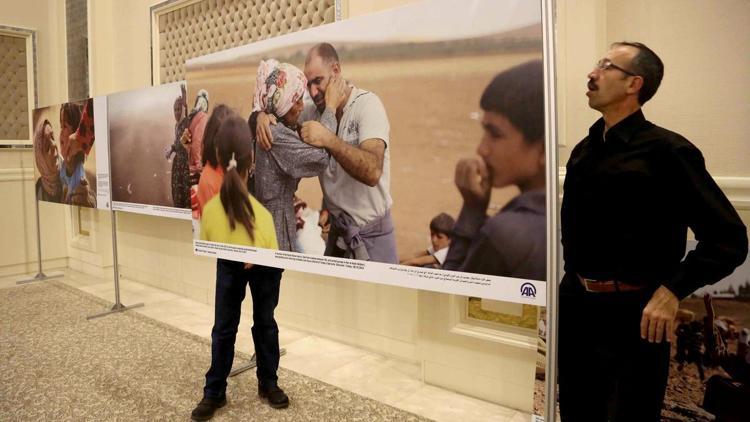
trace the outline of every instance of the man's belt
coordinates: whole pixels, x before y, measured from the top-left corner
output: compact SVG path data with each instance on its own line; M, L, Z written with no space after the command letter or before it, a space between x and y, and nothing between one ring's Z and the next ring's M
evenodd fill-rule
M621 282L614 280L598 280L586 278L578 274L576 274L579 280L587 292L601 293L622 292L642 290L647 287L644 285L638 285Z

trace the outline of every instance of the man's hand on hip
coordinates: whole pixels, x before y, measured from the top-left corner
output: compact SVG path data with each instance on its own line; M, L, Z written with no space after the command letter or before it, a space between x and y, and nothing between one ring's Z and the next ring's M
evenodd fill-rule
M670 290L661 285L654 293L642 312L642 317L640 325L642 338L651 342L660 343L663 339L669 342L674 341L674 324L675 318L679 305L679 300Z

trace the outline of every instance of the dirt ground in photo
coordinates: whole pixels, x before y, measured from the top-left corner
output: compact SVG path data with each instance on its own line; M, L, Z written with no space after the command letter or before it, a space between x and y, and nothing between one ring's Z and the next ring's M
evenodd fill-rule
M112 200L133 203L173 207L171 189L171 161L165 157L165 150L175 141L175 122L173 110L174 100L182 94L178 86L156 90L143 90L112 96L109 102L110 154L112 173Z

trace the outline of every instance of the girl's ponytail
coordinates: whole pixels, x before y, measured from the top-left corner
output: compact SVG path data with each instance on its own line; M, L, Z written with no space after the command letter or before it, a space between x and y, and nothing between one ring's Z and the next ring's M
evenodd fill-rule
M235 230L238 221L242 225L249 235L250 239L254 241L254 213L245 181L252 165L253 159L253 153L250 130L246 122L237 115L232 115L222 122L217 132L215 141L217 145L220 164L225 170L222 185L219 193L223 208L228 218L231 230Z
M228 164L220 191L220 199L230 224L230 228L234 230L238 221L244 226L251 240L254 240L254 214L245 183L238 171L237 163L234 153Z

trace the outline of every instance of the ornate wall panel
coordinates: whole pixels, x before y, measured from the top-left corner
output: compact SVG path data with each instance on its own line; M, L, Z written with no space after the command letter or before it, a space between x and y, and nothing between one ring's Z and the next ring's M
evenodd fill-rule
M20 140L29 139L29 88L27 60L27 39L22 37L0 34L0 90L3 94L3 99L0 104L0 140Z
M283 34L335 21L336 11L336 0L203 0L196 2L185 2L185 6L170 7L161 13L156 5L155 15L158 19L158 40L153 45L159 52L159 83L166 83L183 80L185 76L184 62L188 59Z
M89 97L89 88L88 84L89 80L88 65L88 17L87 0L66 0L66 24L67 46L68 72L68 98L71 100L81 100Z

